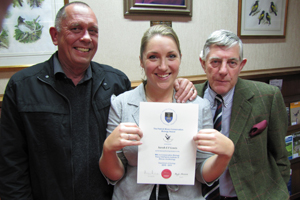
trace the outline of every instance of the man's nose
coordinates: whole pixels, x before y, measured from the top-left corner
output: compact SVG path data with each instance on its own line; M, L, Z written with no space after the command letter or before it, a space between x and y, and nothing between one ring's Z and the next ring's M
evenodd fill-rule
M82 37L82 40L86 42L91 42L92 40L88 30L85 30L85 31Z
M222 61L222 63L219 70L219 73L226 74L228 73L228 65L227 61Z

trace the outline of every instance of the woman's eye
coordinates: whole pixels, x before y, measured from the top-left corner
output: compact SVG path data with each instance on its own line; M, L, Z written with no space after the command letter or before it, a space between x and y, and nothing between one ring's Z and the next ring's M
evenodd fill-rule
M155 59L157 57L155 55L151 55L150 57L149 55L149 59Z

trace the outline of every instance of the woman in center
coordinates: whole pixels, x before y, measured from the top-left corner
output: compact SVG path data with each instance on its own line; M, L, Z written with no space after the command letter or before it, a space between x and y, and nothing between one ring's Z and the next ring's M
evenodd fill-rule
M109 183L115 185L113 196L113 200L157 200L178 200L187 199L192 200L204 199L201 190L201 183L211 185L222 173L226 168L230 160L234 150L234 146L231 140L212 128L213 127L212 116L209 102L199 97L189 103L199 104L198 131L193 138L197 146L196 172L195 185L169 185L137 184L137 167L138 145L143 145L140 140L144 136L139 126L139 106L140 102L171 102L176 103L174 96L174 82L178 74L182 56L178 37L172 28L164 25L157 25L149 28L144 34L141 41L140 54L140 65L145 70L146 80L135 89L111 98L111 105L107 129L107 137L104 143L102 155L99 161L99 166Z

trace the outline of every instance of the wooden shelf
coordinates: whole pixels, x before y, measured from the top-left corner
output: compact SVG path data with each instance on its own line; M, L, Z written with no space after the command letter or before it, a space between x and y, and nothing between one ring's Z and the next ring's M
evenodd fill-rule
M298 125L289 126L288 129L287 135L290 135L298 131L300 131L300 124L296 124Z
M300 199L300 167L300 157L296 158L295 158L291 160L290 159L291 164L292 174L292 180L291 178L292 184L291 182L292 186L291 191L292 192L291 199Z
M290 200L299 200L300 198L300 192L299 192L295 194L293 194L290 196Z
M28 65L19 65L17 66L0 66L0 72L16 72L28 67L30 66Z
M0 94L0 109L2 106L3 94ZM1 200L1 199L0 198L0 200Z
M298 158L291 159L290 162L292 164L300 162L300 157L296 157Z

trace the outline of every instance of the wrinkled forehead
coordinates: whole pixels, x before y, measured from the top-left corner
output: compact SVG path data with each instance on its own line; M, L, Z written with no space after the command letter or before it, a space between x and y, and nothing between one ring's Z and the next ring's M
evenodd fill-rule
M240 50L239 52L240 48L239 45L229 46L231 47L226 46L222 46L214 44L210 46L210 50L207 56L207 59L212 59L216 58L221 59L225 58L230 59L235 59L239 60L240 58L240 54L239 56Z

